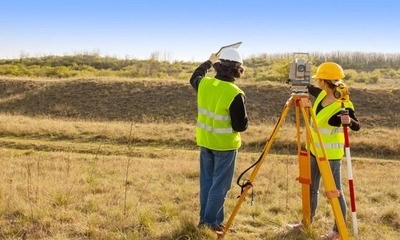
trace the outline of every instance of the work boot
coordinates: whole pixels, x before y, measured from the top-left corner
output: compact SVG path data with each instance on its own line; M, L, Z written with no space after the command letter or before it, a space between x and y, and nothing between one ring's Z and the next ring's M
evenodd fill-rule
M302 222L298 222L298 223L291 224L287 224L287 226L293 229L297 229L301 230L305 227L304 226Z
M224 225L221 224L211 227L211 230L215 231L217 234L223 234L224 230Z
M328 232L328 233L321 236L321 239L324 240L340 240L340 236L338 232L337 234L337 232L332 230L333 231Z

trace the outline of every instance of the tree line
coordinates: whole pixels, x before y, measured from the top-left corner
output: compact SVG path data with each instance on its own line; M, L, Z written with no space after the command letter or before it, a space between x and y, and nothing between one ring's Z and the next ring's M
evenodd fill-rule
M34 57L22 56L17 59L4 59L0 60L0 76L15 76L55 78L99 77L154 78L188 79L193 71L199 64L198 62L168 61L165 59L159 59L158 55L152 54L150 59L144 60L130 59L128 58L122 59L114 57L102 56L96 53L90 54L80 54L60 56L48 55L50 56ZM370 83L375 83L383 79L400 79L400 54L394 53L390 54L380 53L348 52L338 52L327 53L310 53L308 58L313 64L313 71L316 71L316 66L325 61L333 61L341 65L345 70L347 80L352 81ZM293 58L293 53L283 53L279 54L264 54L252 56L244 60L246 68L245 80L252 81L285 81L288 76L289 65Z

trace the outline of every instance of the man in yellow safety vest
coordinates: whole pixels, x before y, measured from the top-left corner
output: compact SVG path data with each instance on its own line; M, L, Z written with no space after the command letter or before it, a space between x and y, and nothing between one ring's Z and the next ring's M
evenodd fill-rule
M231 186L238 149L241 145L240 132L247 130L248 120L245 104L245 96L243 91L234 84L235 80L243 75L244 71L243 62L242 58L235 48L228 48L218 56L215 53L210 56L209 60L201 64L194 72L189 82L197 92L197 101L198 113L196 131L196 138L197 144L200 148L200 218L199 227L208 227L217 232L223 232L224 208L224 203L226 195ZM207 72L213 66L216 71L216 77L206 77Z

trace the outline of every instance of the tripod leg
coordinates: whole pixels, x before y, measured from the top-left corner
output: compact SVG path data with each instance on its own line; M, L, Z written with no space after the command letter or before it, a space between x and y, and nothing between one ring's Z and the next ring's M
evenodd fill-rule
M298 180L302 185L301 184L302 199L303 219L302 224L303 222L304 226L308 226L311 222L311 217L310 196L310 186L311 182L310 163L310 157L307 151L303 151L298 155L299 161L299 176Z
M296 99L295 115L296 119L297 145L298 158L299 166L299 176L297 179L301 184L302 203L303 217L302 223L307 227L311 222L311 218L310 195L311 174L310 169L310 158L309 151L302 151L301 141L300 124L300 100Z
M284 107L278 122L275 127L262 152L262 154L259 161L255 166L248 180L249 184L248 184L244 187L240 196L237 201L237 203L230 216L225 226L223 233L218 235L218 239L222 239L225 235L229 229L229 228L232 224L235 217L240 207L248 193L248 192L252 186L252 184L255 178L256 177L261 166L265 160L265 158L269 151L272 145L273 141L274 141L279 130L283 124L291 105L292 105L292 96L286 103Z

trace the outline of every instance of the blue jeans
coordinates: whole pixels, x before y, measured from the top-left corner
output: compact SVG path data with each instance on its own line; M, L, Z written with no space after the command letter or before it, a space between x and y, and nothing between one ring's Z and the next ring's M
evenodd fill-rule
M221 224L224 219L224 207L223 207L226 195L231 186L235 165L237 153L237 150L225 151L216 151L201 147L200 150L200 221L212 227Z
M311 222L314 217L318 203L318 192L320 185L321 176L315 156L311 154L311 180L310 195L311 218ZM341 174L341 160L329 160L330 167L332 172L336 187L340 192L339 201L341 209L344 219L346 218L346 214L347 208L344 197L342 189ZM334 231L339 232L335 222L333 229Z

